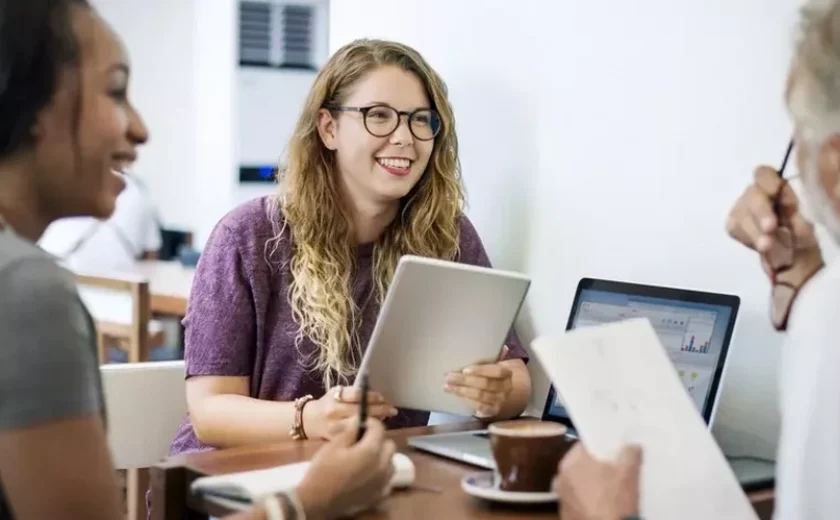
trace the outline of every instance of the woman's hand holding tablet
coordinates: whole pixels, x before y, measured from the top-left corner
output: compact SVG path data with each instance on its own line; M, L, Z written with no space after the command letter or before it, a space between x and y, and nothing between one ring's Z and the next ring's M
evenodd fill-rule
M530 392L530 379L523 359L508 359L507 338L530 284L530 278L523 274L476 266L419 257L403 256L384 302L359 370L369 376L371 388L378 392L390 403L401 408L432 411L489 419L519 415Z
M444 386L446 392L463 398L475 408L475 417L480 418L489 418L498 416L504 404L513 389L513 370L500 362L481 364L468 367L459 372L454 372L447 375ZM507 347L506 346L500 359L505 357Z

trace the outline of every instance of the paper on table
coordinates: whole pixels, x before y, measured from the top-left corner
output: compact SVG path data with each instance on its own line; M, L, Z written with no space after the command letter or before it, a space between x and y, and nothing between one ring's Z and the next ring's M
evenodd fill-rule
M532 348L563 400L580 438L593 456L602 460L615 460L624 444L639 444L643 450L643 462L640 488L640 514L647 520L750 520L758 518L724 456L684 387L649 321L644 318L573 330L557 338L538 337L532 344Z

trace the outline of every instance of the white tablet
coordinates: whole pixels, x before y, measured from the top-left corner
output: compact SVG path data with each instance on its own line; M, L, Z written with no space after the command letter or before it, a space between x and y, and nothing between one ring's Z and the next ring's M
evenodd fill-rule
M522 274L446 261L405 255L400 260L361 364L359 374L367 373L371 390L379 392L392 406L470 416L475 410L465 401L442 390L446 374L477 363L497 360L530 286L530 278Z

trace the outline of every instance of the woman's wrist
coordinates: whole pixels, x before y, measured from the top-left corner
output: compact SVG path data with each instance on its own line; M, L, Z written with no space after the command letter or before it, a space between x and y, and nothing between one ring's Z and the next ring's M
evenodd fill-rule
M318 405L319 403L317 399L312 399L301 406L300 417L303 431L306 439L312 439L319 440L323 438L319 415Z

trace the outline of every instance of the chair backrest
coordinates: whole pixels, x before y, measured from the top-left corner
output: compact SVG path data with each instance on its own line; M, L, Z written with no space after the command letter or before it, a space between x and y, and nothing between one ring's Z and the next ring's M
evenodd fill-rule
M173 361L103 365L100 367L106 403L109 443L114 460L117 469L147 468L159 462L168 455L170 445L187 412L184 361Z
M103 338L114 338L123 339L127 342L128 362L148 361L149 339L148 334L151 315L151 305L148 281L144 278L122 276L118 277L83 274L76 274L77 286L80 296L97 324L100 364L107 361Z

